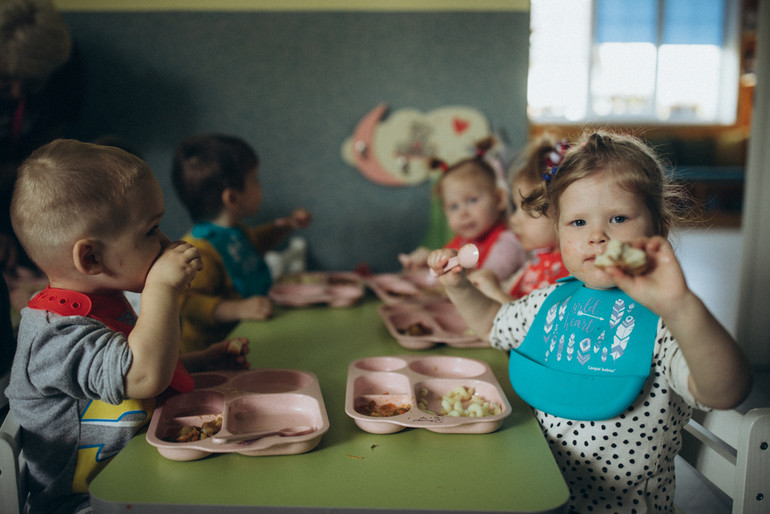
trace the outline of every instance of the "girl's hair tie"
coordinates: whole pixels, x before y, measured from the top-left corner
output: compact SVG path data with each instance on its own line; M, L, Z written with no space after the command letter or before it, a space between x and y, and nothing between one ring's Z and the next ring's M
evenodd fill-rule
M553 177L558 172L559 168L558 166L553 166L545 173L542 176L546 182L547 183L549 183Z
M561 139L555 146L554 150L545 155L544 160L544 164L549 168L557 167L561 162L566 152L571 146L569 142L565 139Z
M431 159L429 164L431 169L440 169L443 173L447 172L449 168L448 164L444 161L438 158L433 158Z
M484 157L489 150L493 147L494 143L494 138L491 136L483 139L476 142L475 146L476 152L476 158L480 159Z

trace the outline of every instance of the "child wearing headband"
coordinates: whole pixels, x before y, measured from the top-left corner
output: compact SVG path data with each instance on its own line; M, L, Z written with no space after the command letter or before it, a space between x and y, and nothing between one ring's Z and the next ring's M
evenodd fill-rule
M456 250L469 243L475 244L479 250L479 259L476 267L491 270L499 280L503 280L517 271L526 260L527 254L511 231L506 227L506 200L504 191L498 186L495 171L483 156L493 143L491 138L477 142L476 155L462 160L451 166L438 159L432 160L432 166L440 168L445 172L436 184L436 191L441 200L448 224L455 236L443 247ZM405 269L412 269L426 266L427 260L430 250L421 247L409 254L399 256L399 260Z
M531 406L570 489L569 512L674 512L675 457L682 445L681 429L689 422L693 408L730 409L741 403L751 389L751 366L734 340L689 287L667 236L673 223L684 219L677 211L683 197L667 181L660 161L651 149L635 137L593 132L571 147L557 167L547 172L543 185L522 201L525 209L550 215L555 223L563 260L572 277L503 306L477 290L459 265L439 277L450 298L471 328L497 348L510 351L509 377L516 393ZM601 266L598 258L613 240L624 242L645 255L646 269L638 274L625 273L618 265ZM440 273L454 251L444 249L433 252L427 261L433 270Z

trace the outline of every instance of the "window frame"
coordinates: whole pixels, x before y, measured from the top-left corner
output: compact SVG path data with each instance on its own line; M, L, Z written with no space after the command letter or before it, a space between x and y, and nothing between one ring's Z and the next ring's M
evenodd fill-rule
M599 44L596 40L597 12L597 0L590 0L592 12L591 17L590 48L588 52L586 94L585 104L586 114L582 119L570 120L563 116L542 116L534 119L527 111L528 121L531 127L551 127L569 130L579 127L618 127L657 127L665 131L673 127L681 127L695 133L710 133L742 124L741 114L741 105L746 103L746 89L740 86L743 38L741 21L744 11L743 2L725 1L726 14L724 22L724 43L721 49L721 63L719 77L719 98L715 118L708 120L666 120L658 118L654 110L658 94L657 75L655 79L655 88L651 98L654 112L642 116L636 115L597 115L592 104L595 98L592 89L595 79L595 62ZM658 8L661 13L657 25L658 40L655 44L655 50L659 57L661 45L660 36L662 32L664 4L667 0L658 0ZM656 76L658 67L656 63Z

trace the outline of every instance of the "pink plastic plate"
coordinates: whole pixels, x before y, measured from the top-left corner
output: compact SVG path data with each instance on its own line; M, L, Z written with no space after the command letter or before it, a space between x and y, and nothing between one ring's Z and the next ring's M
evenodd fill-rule
M511 407L497 380L488 365L481 360L447 356L426 356L405 355L401 356L372 357L355 361L349 364L345 406L346 414L352 418L358 427L367 432L379 434L395 433L408 427L423 428L436 432L447 433L479 434L492 432L498 429L504 420L511 412ZM501 413L480 417L471 417L442 415L442 398L459 387L473 390L479 399L497 405ZM408 411L394 416L378 417L366 414L369 410L364 406L371 406L372 402L378 407L389 404L408 407Z
M403 303L404 301L413 302L433 301L446 297L444 290L436 277L431 276L427 268L422 270L397 273L373 275L367 279L367 284L372 290L384 303L389 304Z
M293 274L283 277L271 288L269 295L272 300L281 305L298 307L321 303L325 303L332 307L346 307L354 304L364 295L364 287L362 279L358 274L350 272L310 272Z
M149 443L157 447L160 454L171 460L184 461L196 460L214 453L238 453L250 456L298 454L312 450L320 442L322 435L329 430L329 422L317 378L312 372L284 369L256 369L239 372L213 372L193 374L195 389L191 392L170 397L154 411L146 436ZM260 431L279 430L289 427L306 427L301 435L276 435L249 440L232 442L216 442L215 437L188 442L178 442L174 440L183 426L201 427L202 423L214 420L222 416L222 427L214 436L225 437Z
M399 343L402 347L412 350L420 350L430 348L440 343L455 347L488 347L489 345L480 339L467 325L453 304L446 299L429 303L419 303L415 304L401 303L380 306L378 310L383 321L391 334Z

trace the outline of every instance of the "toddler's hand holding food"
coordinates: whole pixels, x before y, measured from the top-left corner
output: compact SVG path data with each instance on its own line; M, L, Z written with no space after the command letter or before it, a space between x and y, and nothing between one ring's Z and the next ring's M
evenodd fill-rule
M687 284L680 264L671 245L665 238L658 236L650 238L643 238L633 242L632 246L645 254L646 264L644 272L638 275L631 275L616 267L607 268L606 272L611 275L618 287L660 316L665 319L676 312L680 307L686 296L693 294Z
M249 340L246 338L231 338L208 346L196 357L193 353L183 354L188 358L192 358L199 362L195 365L189 362L184 364L197 371L207 371L219 369L248 369L250 366L246 356L249 352Z
M191 283L198 271L203 270L203 262L197 248L183 241L177 241L168 244L152 265L147 275L145 287L152 284L165 284L173 288L180 293Z
M603 253L596 257L594 263L597 268L606 269L604 268L615 267L627 274L633 276L642 274L649 270L649 264L644 250L619 240L613 239L608 242Z

